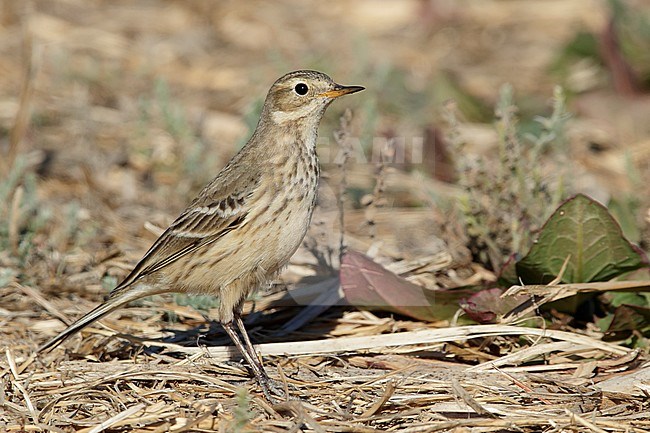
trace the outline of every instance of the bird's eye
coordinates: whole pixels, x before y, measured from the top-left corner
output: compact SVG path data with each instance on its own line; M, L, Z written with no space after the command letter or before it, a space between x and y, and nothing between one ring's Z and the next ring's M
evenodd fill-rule
M309 90L307 85L304 83L297 83L294 89L297 94L303 96L307 94L308 90Z

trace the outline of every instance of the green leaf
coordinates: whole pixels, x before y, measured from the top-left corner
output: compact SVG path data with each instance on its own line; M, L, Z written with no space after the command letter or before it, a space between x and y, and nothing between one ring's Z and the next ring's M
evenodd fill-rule
M643 307L648 307L650 304L648 297L650 294L648 293L622 292L610 292L605 294L604 295L604 301L611 306L615 308L625 304L630 305L635 305Z
M546 284L559 275L564 262L568 260L566 269L562 276L562 282L570 283L606 281L622 274L647 266L643 256L623 235L620 227L604 206L582 194L578 194L562 204L547 221L527 256L517 263L517 274L527 284Z
M626 238L634 242L638 242L641 238L641 230L637 224L636 217L640 207L637 199L630 195L630 197L620 200L612 198L608 204L609 212L615 217L623 232Z
M503 265L499 271L497 279L497 284L501 287L509 287L520 283L516 267L518 258L516 254L512 254L508 259Z

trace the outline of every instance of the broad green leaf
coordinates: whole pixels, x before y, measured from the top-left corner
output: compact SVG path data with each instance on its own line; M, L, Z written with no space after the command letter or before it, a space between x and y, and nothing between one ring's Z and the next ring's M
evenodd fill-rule
M603 295L604 302L615 308L625 304L630 305L635 305L643 307L650 307L650 301L649 299L650 293L622 292L610 292Z
M498 275L497 280L498 285L502 287L508 287L512 285L515 285L520 283L516 267L518 258L518 254L512 254L503 265L499 271Z
M630 197L620 200L612 198L608 204L608 209L620 226L625 237L633 242L638 242L641 238L641 231L636 220L636 216L639 210L639 204L638 200L630 194Z
M609 213L605 207L583 194L578 194L561 205L547 221L527 256L517 263L517 273L526 284L546 284L558 276L566 259L567 267L562 276L562 282L570 283L605 281L631 271L647 266L643 256L623 235L620 227Z

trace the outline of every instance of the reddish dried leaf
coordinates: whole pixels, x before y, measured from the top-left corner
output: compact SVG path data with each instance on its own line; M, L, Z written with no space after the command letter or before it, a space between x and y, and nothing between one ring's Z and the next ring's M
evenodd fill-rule
M459 299L468 297L476 291L468 290L452 290L432 291L414 284L392 273L368 257L358 252L348 251L342 258L340 273L341 286L347 302L357 307L394 312L420 320L432 321L450 319L459 308Z
M647 331L650 325L650 308L644 306L623 304L616 308L613 319L604 336L604 340L611 341L623 339L627 338L635 331L642 333Z
M461 306L468 316L475 321L482 324L489 323L495 323L497 318L502 316L525 301L529 297L525 296L510 296L501 298L504 289L496 288L482 290L467 299L461 301Z

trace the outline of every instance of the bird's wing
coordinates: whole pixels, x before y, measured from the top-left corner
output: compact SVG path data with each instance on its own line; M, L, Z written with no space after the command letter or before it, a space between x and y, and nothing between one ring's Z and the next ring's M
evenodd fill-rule
M233 182L220 182L218 178L204 188L197 198L178 217L154 243L128 276L111 292L111 297L118 295L124 289L143 277L154 273L174 262L180 258L218 240L224 235L242 225L250 209L248 201L258 186L257 182ZM229 187L219 187L225 185Z

